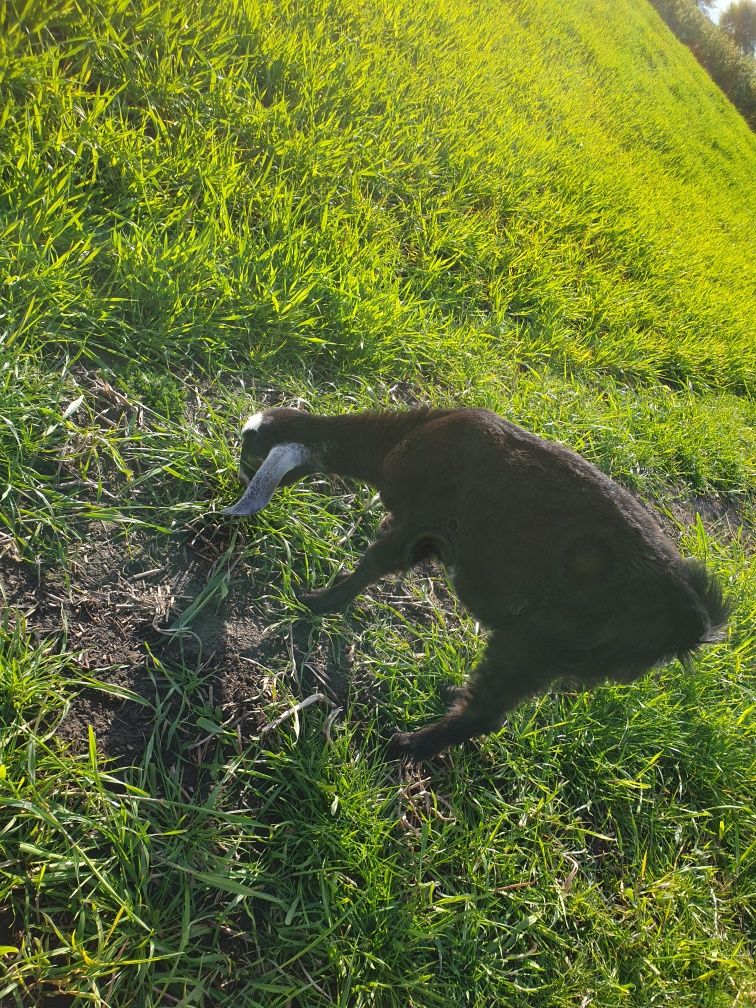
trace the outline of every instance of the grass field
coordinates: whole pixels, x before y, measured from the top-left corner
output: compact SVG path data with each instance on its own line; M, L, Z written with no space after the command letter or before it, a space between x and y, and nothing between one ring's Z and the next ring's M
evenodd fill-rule
M558 0L232 1L185 0L11 0L0 12L0 582L5 604L0 626L0 1006L275 1008L493 1008L729 1008L756 1004L756 697L754 693L754 332L753 254L755 142L743 121L644 0ZM263 515L235 523L217 513L234 498L238 427L249 412L279 402L332 412L416 403L483 405L579 451L658 508L684 552L706 559L734 602L728 640L699 654L690 673L675 662L631 686L548 694L515 710L500 733L418 768L384 762L381 742L392 729L417 727L441 713L441 686L464 678L483 640L432 567L373 588L347 616L311 619L294 599L299 588L320 585L363 550L382 515L370 489L313 480L279 492Z

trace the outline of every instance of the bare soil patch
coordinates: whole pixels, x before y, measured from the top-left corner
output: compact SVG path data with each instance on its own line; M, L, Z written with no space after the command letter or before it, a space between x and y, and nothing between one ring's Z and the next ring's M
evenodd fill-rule
M129 763L137 761L154 727L154 709L159 705L164 718L174 707L178 716L181 700L168 672L173 671L191 694L198 713L208 712L240 736L256 734L273 719L266 713L275 679L296 669L302 691L342 689L344 678L322 646L312 642L306 621L286 621L284 612L271 612L260 599L262 587L254 569L240 561L223 571L224 590L208 594L208 587L218 580L218 562L226 557L229 531L209 527L174 538L125 536L102 525L70 551L67 567L21 562L8 555L0 556L0 587L11 610L25 615L28 628L38 640L53 640L73 656L76 668L98 680L132 692L148 701L146 706L89 686L80 689L58 731L61 740L80 750L87 746L87 727L91 724L103 754ZM185 734L192 721L183 716L183 743L190 747L195 743ZM199 743L204 730L197 728Z
M742 500L724 495L713 496L694 495L684 498L679 498L671 503L670 510L676 519L685 525L692 526L699 514L708 534L726 541L731 541L742 532L742 540L746 548L754 546L754 529L744 512L744 504Z

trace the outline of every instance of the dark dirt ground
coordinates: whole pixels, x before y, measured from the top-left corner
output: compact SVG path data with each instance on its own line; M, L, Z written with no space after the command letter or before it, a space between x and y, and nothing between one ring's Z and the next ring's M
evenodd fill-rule
M715 496L694 495L683 499L674 500L669 508L676 520L689 527L695 524L696 514L700 515L707 532L713 536L724 541L733 540L742 528L744 547L756 546L753 528L744 516L741 501L725 496ZM670 523L665 526L675 540L675 532Z
M245 734L256 734L271 720L265 713L271 668L277 674L296 668L304 696L318 689L336 703L343 688L343 673L317 643L310 644L311 628L303 619L279 626L286 614L266 611L255 571L238 563L227 571L228 592L223 599L217 594L184 625L182 615L207 587L228 544L228 531L209 527L177 541L164 537L129 541L102 526L70 551L67 571L53 565L33 565L0 555L0 586L9 610L23 613L33 636L40 640L65 640L81 671L97 679L130 690L152 703L167 700L170 687L162 672L173 667L196 669L198 707L222 710L224 720ZM61 740L77 748L87 748L87 726L92 724L102 753L128 763L137 761L152 728L150 708L88 686L79 691L58 730Z
M24 614L30 632L36 639L62 641L82 673L160 704L165 716L164 697L172 692L163 671L170 667L195 670L197 709L222 712L223 722L242 736L259 734L281 710L267 711L280 676L304 699L316 692L323 693L332 707L344 706L348 653L330 654L312 621L278 609L267 597L270 585L240 558L245 533L237 531L239 546L230 562L226 554L236 524L211 518L173 535L146 535L96 522L70 530L79 541L70 546L65 569L53 562L22 562L13 546L0 550L0 610ZM154 726L152 709L93 688L79 688L57 735L76 749L87 749L87 725L93 727L101 753L124 763L137 762ZM94 372L78 374L101 423L107 427L140 410ZM216 592L199 611L182 618L220 572L228 592ZM265 385L256 390L256 400L265 407L284 402L283 392Z
M94 729L99 752L123 765L137 764L155 728L155 705L161 708L163 722L181 719L181 749L196 749L199 762L206 733L195 722L205 711L238 735L239 742L268 731L282 709L274 700L279 682L284 681L300 702L320 693L322 707L336 716L355 697L375 710L385 709L387 738L395 728L380 687L364 670L353 668L353 643L348 625L338 634L320 633L316 620L287 612L267 598L269 578L241 560L242 538L228 563L231 526L208 523L179 535L145 537L98 525L70 548L67 565L33 564L0 553L0 593L10 614L23 614L33 639L54 642L73 657L72 672L133 692L148 701L148 707L90 686L75 685L68 712L56 731L61 741L84 753L88 745L88 725ZM410 577L432 578L433 601L425 604L412 593L408 578L386 578L373 591L419 628L434 615L434 606L443 608L453 622L454 603L441 572L425 562ZM222 565L228 590L223 598L219 591L198 611L188 615ZM173 671L191 695L193 711L180 711L180 699L170 680ZM167 748L176 749L177 739L172 737Z

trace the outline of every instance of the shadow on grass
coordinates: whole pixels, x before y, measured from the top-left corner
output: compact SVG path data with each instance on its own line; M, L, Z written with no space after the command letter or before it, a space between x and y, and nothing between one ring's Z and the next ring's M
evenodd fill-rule
M0 556L0 581L10 609L25 613L28 630L36 639L53 639L72 657L71 671L78 688L57 730L58 737L76 751L86 751L90 725L94 732L99 753L120 766L137 765L157 756L169 767L180 764L187 798L193 797L203 759L219 739L241 748L250 737L263 736L282 711L281 688L284 684L299 702L319 693L323 705L331 709L344 705L346 689L344 663L349 660L337 637L336 652L310 619L290 619L278 601L267 594L271 586L250 564L242 562L240 532L208 523L174 536L125 539L102 526L72 549L67 568L23 563Z

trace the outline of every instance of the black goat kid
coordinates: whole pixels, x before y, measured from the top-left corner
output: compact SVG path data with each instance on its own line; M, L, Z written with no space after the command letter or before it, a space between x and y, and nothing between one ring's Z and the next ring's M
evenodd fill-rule
M264 459L239 502L225 514L252 515L266 506L277 486L318 471L360 480L377 488L389 513L379 534L353 572L303 599L316 614L343 609L370 584L390 572L404 571L431 555L447 565L460 600L491 633L485 657L444 718L419 731L394 735L392 753L426 760L448 746L498 729L506 711L559 676L588 685L608 677L627 682L663 660L685 655L702 644L719 639L728 613L718 585L699 562L681 557L649 513L628 492L574 452L543 440L484 409L434 409L321 416L279 407L254 415L243 428L240 475L247 482L259 459Z

